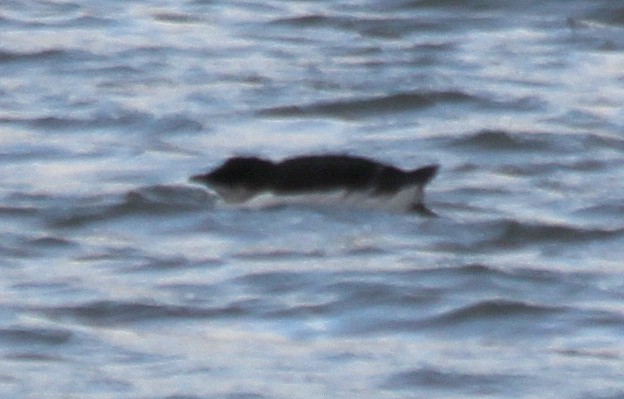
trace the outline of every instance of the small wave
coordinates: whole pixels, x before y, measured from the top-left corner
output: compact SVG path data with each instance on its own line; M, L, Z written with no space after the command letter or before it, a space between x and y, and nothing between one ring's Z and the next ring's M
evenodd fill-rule
M586 150L595 148L600 149L609 149L613 150L624 151L624 138L610 135L591 133L584 136L582 141L580 144L581 149Z
M457 267L441 268L437 268L434 270L430 270L427 272L449 272L456 273L467 276L507 276L507 273L493 267L486 265L478 263L474 263L472 264L468 264Z
M407 308L418 307L436 302L440 297L440 290L436 288L424 287L419 287L416 291L413 286L408 287L395 284L388 284L372 282L345 281L329 285L326 290L334 293L340 299L331 304L334 311L346 312L347 314L356 310L367 312L373 308L386 307L400 307ZM389 320L389 326L392 330L393 321Z
M135 211L145 211L149 212L156 211L160 212L165 211L169 211L192 210L202 208L211 203L214 198L204 190L184 186L170 185L157 185L145 187L128 192L125 197L124 202L119 208Z
M271 21L271 24L276 25L299 27L306 27L327 26L334 27L336 26L341 27L345 18L336 17L319 14L307 14L305 15L299 15L290 17L280 18Z
M588 17L600 23L606 23L606 24L620 27L624 27L624 10L619 3L615 2L607 2L588 15Z
M609 121L605 116L599 113L586 110L575 109L549 119L555 123L577 129L582 128L590 130L604 130L604 128L608 127Z
M529 223L509 220L502 223L502 231L498 237L493 240L496 244L504 246L513 246L525 244L563 242L563 243L578 242L615 238L621 236L624 232L624 228L615 229L587 228L583 228L574 226L553 224Z
M99 76L108 75L119 78L120 77L133 76L140 76L145 72L138 67L122 64L118 64L116 65L97 66L92 68L83 68L82 71L91 73L96 74Z
M265 395L253 392L241 391L235 391L229 394L224 398L229 399L266 399L267 397ZM188 399L192 399L194 398L190 398Z
M10 22L21 27L26 26L30 28L37 28L46 27L58 29L65 28L86 28L91 29L109 26L115 23L114 19L90 15L78 15L71 17L51 18L35 19L12 19Z
M406 389L421 388L440 390L465 390L477 392L481 394L485 392L491 393L500 392L508 392L510 384L521 384L525 382L523 377L511 375L491 374L477 374L446 371L431 367L418 368L419 369L402 372L392 375L382 384L382 388L389 389Z
M49 130L57 130L72 129L76 130L111 127L129 125L138 125L150 118L149 114L127 110L118 113L107 115L96 115L86 118L77 118L68 116L48 115L30 118L7 116L0 118L0 122L6 123L25 124L35 128Z
M433 276L439 276L443 278L459 278L463 286L473 285L483 291L487 288L492 288L496 289L507 282L511 284L516 284L528 280L533 281L533 279L539 280L540 277L531 275L530 271L504 270L492 266L476 263L472 264L468 264L455 267L447 267L415 271L415 275L411 278L422 280L424 276L432 275Z
M9 145L0 150L0 156L5 162L9 161L36 160L40 162L44 160L61 159L65 159L75 154L72 154L64 148L58 145L32 144L25 145L21 142L13 145ZM0 118L0 122L2 122L2 118Z
M135 215L157 215L203 209L214 205L215 199L204 190L183 186L154 185L129 191L120 201L110 198L87 198L81 204L68 208L50 209L46 211L48 223L54 227L79 227L86 224Z
M204 124L194 119L184 115L168 115L154 120L152 124L155 131L164 133L183 132L199 132L204 130Z
M404 1L388 2L394 9L405 9L409 10L413 9L432 8L441 8L448 12L448 9L473 10L483 12L486 10L497 9L501 7L508 7L514 3L477 0L465 0L461 1L449 0L402 0Z
M155 399L199 399L206 398L203 396L194 395L186 394L171 394L173 395L169 395L162 397L155 397ZM230 399L237 399L235 395L234 397ZM227 397L225 397L229 399L231 398ZM256 399L254 398L252 397L252 399ZM261 397L257 398L260 399Z
M313 249L303 249L299 250L290 248L254 248L250 249L244 250L233 255L234 258L245 260L284 260L308 258L321 258L325 256L325 252L319 249L311 248Z
M459 236L452 241L442 241L437 244L437 248L444 250L475 252L482 253L484 248L501 249L519 248L525 246L538 245L551 246L559 244L586 243L599 240L608 240L620 238L624 235L624 227L606 228L589 223L585 226L534 221L523 221L508 219L503 219L496 221L488 221L477 223L470 228L473 232L475 228L482 232L478 235L470 234ZM561 248L570 248L569 245Z
M5 342L11 342L12 344L31 345L41 344L50 345L60 345L69 342L72 337L72 333L69 331L64 329L42 328L18 327L12 327L0 329L0 339Z
M443 103L476 102L480 100L476 97L459 91L442 91L440 92L407 92L369 98L358 98L321 102L309 104L282 106L264 109L259 111L259 115L291 117L323 115L349 118L359 116L374 115L418 110Z
M91 28L107 26L111 25L115 23L115 19L100 16L86 15L81 15L74 18L70 19L66 21L60 26L71 27L87 27ZM54 26L59 26L59 24L54 24Z
M153 14L154 19L160 22L176 24L184 24L197 23L202 22L202 19L196 15L183 13L165 12L161 12Z
M544 316L557 314L563 311L563 308L508 300L496 299L494 300L486 300L450 311L437 317L432 320L432 324L438 325L442 324L447 325L457 325L458 323L475 322L481 322L494 319L513 319L517 317Z
M314 278L313 273L279 272L261 272L250 274L237 278L234 282L243 284L257 291L267 293L280 293L300 290L311 286Z
M562 289L577 290L581 288L580 282L587 282L588 275L573 276L569 272L563 273L554 271L532 268L499 268L489 265L477 263L456 266L440 267L412 270L405 272L398 272L394 277L396 281L419 282L426 285L428 281L445 281L454 282L449 286L454 290L475 290L481 292L491 292L495 293L506 292L511 287L519 289L523 287L548 287L548 289ZM423 293L432 299L445 295L445 291L450 288L425 288ZM413 295L413 290L407 292ZM419 293L424 289L419 288Z
M568 171L587 173L604 171L610 166L608 161L600 159L581 159L549 161L550 157L543 157L544 161L540 161L511 164L511 163L502 165L495 168L493 170L502 174L515 177L521 176L528 177L532 176L540 178L536 185L537 188L561 192L565 191L569 189L568 181L557 178L544 178L549 174L553 174L559 171L569 172ZM560 149L559 154L566 150ZM504 189L501 193L505 193Z
M353 32L365 37L396 38L404 36L416 31L437 29L439 25L430 22L426 20L416 20L413 18L360 18L332 15L310 14L276 19L270 23L274 25L298 28L327 28Z
M540 134L528 133L524 134L518 133L513 133L502 130L482 130L478 132L467 136L453 139L451 146L476 148L489 150L512 151L523 151L548 150L552 149L552 144L547 138Z
M26 52L0 51L0 63L12 62L21 61L43 61L53 59L58 59L68 55L68 51L59 49L52 49L48 50L44 50L32 52Z
M624 329L624 318L621 313L616 310L608 309L609 310L601 309L590 309L580 308L575 316L578 320L578 324L589 329L594 329L598 327L609 328L615 329L621 333Z
M86 51L80 50L56 49L47 49L43 50L28 52L20 52L16 51L0 50L0 64L4 63L27 62L35 62L39 63L49 61L69 60L73 61L82 60L86 60L94 58L93 54Z
M240 316L247 313L244 304L233 304L214 308L164 304L154 302L102 300L79 305L34 309L51 317L64 319L69 318L98 325L123 324L153 320L176 319L217 318Z
M23 205L25 206L12 206L0 205L0 216L6 217L25 216L34 216L39 212L35 206Z
M32 245L39 248L63 248L72 247L76 244L70 240L62 238L50 236L42 236L44 237L34 238L28 242Z
M569 357L577 357L590 359L607 360L619 360L624 357L620 351L607 348L590 349L582 348L573 348L571 349L557 349L553 350L553 352Z
M173 256L149 257L143 256L136 262L125 262L121 269L126 272L142 272L140 271L152 272L156 270L179 270L192 267L198 267L198 264L183 256ZM200 265L205 266L210 262L208 261L202 261ZM215 265L218 261L214 261Z
M42 362L46 363L51 362L62 362L66 360L62 356L40 353L33 353L29 352L21 353L17 353L7 353L3 358L16 361L23 362L27 362L32 364L34 362Z
M574 212L576 215L585 216L590 216L600 218L604 218L621 217L624 213L624 204L620 203L605 203L585 207L578 209ZM613 220L618 220L616 219L610 219Z
M15 20L4 15L0 14L0 26L12 24Z
M140 130L162 133L189 132L196 132L204 130L205 127L203 123L189 117L178 115L169 115L157 118L149 113L125 109L109 112L96 114L83 118L79 118L68 116L48 115L31 118L11 117L4 117L0 118L0 122L9 123L24 124L38 129L47 130L79 130L118 127L135 127Z

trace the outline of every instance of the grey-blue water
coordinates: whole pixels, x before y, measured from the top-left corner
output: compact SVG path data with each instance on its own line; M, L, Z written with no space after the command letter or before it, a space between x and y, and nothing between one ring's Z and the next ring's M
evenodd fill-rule
M541 1L465 0L276 1L172 0L151 1L3 0L0 13L0 396L8 398L284 398L624 398L624 29L624 3L618 1L551 0ZM257 155L278 160L292 155L329 152L367 156L408 169L436 162L443 167L428 189L427 204L439 217L315 206L244 209L221 206L212 193L186 180L236 154Z

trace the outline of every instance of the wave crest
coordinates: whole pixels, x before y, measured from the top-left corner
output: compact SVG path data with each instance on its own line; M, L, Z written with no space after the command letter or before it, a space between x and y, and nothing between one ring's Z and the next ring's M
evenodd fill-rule
M359 98L343 99L332 101L324 101L308 104L281 106L264 109L258 112L262 115L290 117L305 116L328 116L348 118L373 114L380 114L402 112L413 110L418 110L442 103L479 102L479 98L460 91L440 91L426 92L414 91L367 98Z

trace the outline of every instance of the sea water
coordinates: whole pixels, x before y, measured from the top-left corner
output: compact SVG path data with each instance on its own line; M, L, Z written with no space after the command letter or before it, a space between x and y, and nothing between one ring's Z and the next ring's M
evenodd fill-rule
M468 398L622 398L624 394L624 4L619 1L406 1L145 1L8 0L0 9L0 395L15 398ZM365 156L406 169L439 162L441 171L427 188L426 203L437 217L364 209L293 206L247 209L221 207L214 194L188 182L189 176L215 168L231 155L255 155L277 160L302 154L329 152Z

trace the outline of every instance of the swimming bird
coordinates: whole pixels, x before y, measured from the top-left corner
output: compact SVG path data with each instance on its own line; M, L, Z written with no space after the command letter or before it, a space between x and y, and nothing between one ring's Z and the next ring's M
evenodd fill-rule
M227 203L244 203L263 194L267 194L285 199L284 203L319 202L331 203L340 202L349 205L407 211L429 212L424 205L424 187L436 174L439 166L434 164L410 170L404 170L363 157L344 155L309 155L290 158L277 162L257 157L233 157L225 161L222 165L208 173L192 176L190 180L210 187Z

